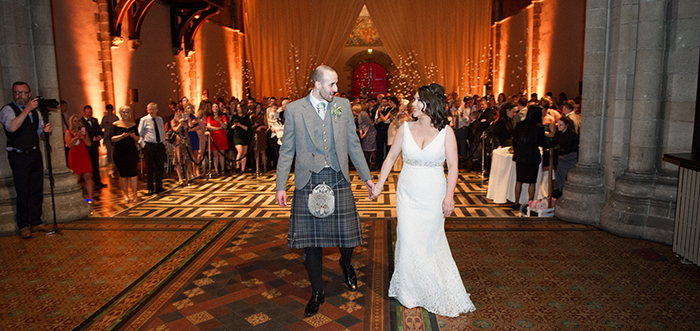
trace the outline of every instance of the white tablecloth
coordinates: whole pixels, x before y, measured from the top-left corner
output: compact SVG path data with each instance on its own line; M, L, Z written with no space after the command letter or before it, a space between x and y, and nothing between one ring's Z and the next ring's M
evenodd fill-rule
M497 203L515 202L515 196L514 189L516 181L516 173L515 162L512 161L512 154L507 150L511 147L497 148L493 152L491 167L486 198L492 200ZM547 176L549 171L542 171L542 165L540 162L537 179L537 188L535 194L535 199L540 199L547 196L548 188ZM523 183L521 193L519 204L524 204L528 203L528 188L530 184Z

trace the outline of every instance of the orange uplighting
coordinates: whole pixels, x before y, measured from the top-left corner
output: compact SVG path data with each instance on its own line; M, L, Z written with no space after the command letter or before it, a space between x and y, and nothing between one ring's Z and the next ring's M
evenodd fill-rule
M133 57L134 52L129 50L128 44L124 42L121 46L112 48L112 66L114 89L114 106L116 111L119 107L128 103L128 98L129 82L131 71L132 55ZM124 35L128 34L124 27L122 34Z
M243 66L243 34L238 30L227 28L225 28L225 41L227 53L227 63L229 75L229 82L232 96L242 99L243 97L243 84L242 80L243 74L242 70Z

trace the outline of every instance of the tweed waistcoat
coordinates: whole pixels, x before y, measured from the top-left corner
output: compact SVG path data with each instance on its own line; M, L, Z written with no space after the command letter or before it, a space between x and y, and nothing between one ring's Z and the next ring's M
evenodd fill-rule
M314 130L314 138L316 150L312 155L313 159L313 164L312 171L315 173L319 173L327 165L337 172L341 171L341 169L337 155L332 125L331 121L333 117L330 111L327 111L323 120L318 116L313 116L313 127L318 129Z

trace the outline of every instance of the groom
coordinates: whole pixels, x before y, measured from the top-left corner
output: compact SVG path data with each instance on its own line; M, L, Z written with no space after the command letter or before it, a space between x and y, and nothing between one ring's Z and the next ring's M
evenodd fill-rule
M353 291L357 291L357 277L351 262L354 247L363 244L360 222L350 184L350 176L348 166L348 155L368 189L369 194L373 193L374 185L355 128L354 120L349 101L344 98L334 98L337 88L338 75L330 66L321 65L315 69L312 75L313 89L308 96L287 105L285 115L285 132L279 152L276 183L276 200L280 206L287 206L286 187L291 166L296 154L294 189L289 227L288 244L289 248L304 248L305 258L312 290L312 296L305 309L305 316L311 316L317 313L325 298L322 286L322 247L338 247L341 255L340 264L342 268L346 285ZM315 186L324 183L332 188L335 195L335 211L325 218L317 218L310 213L308 206L309 195Z

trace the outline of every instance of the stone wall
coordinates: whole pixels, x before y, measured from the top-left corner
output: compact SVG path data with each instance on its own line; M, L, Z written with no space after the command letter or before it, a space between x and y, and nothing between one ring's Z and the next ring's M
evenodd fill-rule
M33 96L43 96L47 99L59 99L59 94L55 55L50 0L23 1L19 0L0 0L0 11L2 19L0 26L0 58L2 90L0 101L3 105L12 101L11 86L14 81L23 81L29 83ZM52 165L55 182L56 219L60 222L70 221L84 217L89 213L89 207L82 197L82 193L75 176L66 166L62 134L62 121L58 112L54 111L49 116L50 123L57 133L50 135L50 144L52 148ZM13 182L12 172L7 159L6 144L6 135L0 133L0 235L14 234L17 229L14 219L15 201L16 194ZM43 209L43 217L46 222L53 222L50 184L45 175ZM44 150L42 141L42 155L46 155Z
M672 242L676 193L677 167L662 162L663 153L690 152L691 146L700 54L700 3L696 0L587 0L586 14L581 137L579 163L570 173L564 188L564 194L557 204L556 216L565 220L595 225L615 234L652 240L669 244Z

